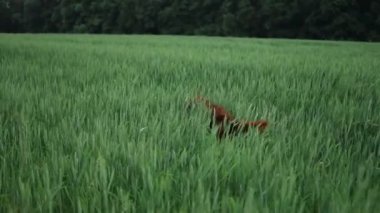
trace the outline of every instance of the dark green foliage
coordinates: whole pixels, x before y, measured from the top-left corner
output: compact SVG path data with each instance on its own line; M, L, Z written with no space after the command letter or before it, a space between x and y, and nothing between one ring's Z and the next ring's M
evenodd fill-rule
M88 33L131 33L205 35L240 36L302 38L325 39L342 39L376 41L380 40L380 3L374 0L284 0L171 0L38 0L0 0L0 32L45 32Z

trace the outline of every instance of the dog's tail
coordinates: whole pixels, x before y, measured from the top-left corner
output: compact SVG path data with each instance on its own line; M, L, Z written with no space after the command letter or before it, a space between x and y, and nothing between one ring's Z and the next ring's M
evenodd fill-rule
M248 124L249 126L258 128L258 129L260 133L264 132L264 131L268 126L268 122L265 120L256 120L258 121L254 121L248 122Z

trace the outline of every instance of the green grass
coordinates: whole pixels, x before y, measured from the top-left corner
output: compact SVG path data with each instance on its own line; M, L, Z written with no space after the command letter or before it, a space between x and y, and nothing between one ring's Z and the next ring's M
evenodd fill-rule
M22 35L0 34L0 212L95 212L230 212L376 212L380 207L380 44L289 40L159 36L41 35ZM218 144L214 135L207 132L209 113L200 106L188 114L184 109L185 98L201 94L233 111L237 117L251 119L266 118L271 124L264 136L253 131L246 137L238 137Z

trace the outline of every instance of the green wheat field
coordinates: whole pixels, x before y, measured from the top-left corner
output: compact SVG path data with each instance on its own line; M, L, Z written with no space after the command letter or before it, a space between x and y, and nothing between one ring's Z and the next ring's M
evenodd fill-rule
M341 42L274 39L131 35L62 35L0 34L0 212L324 212L378 212L380 204L380 43ZM269 129L262 136L252 129L246 137L237 137L217 143L214 132L208 133L209 113L201 104L190 111L185 111L185 100L196 95L202 95L232 111L236 117L253 120L263 118L269 121Z

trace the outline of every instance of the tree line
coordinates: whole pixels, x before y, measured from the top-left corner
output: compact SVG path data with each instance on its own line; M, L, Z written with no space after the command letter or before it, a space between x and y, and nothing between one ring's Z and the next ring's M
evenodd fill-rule
M22 32L41 33L45 32L66 33L129 33L162 34L207 35L230 36L300 38L348 40L380 41L380 1L376 0L0 0L0 32Z

